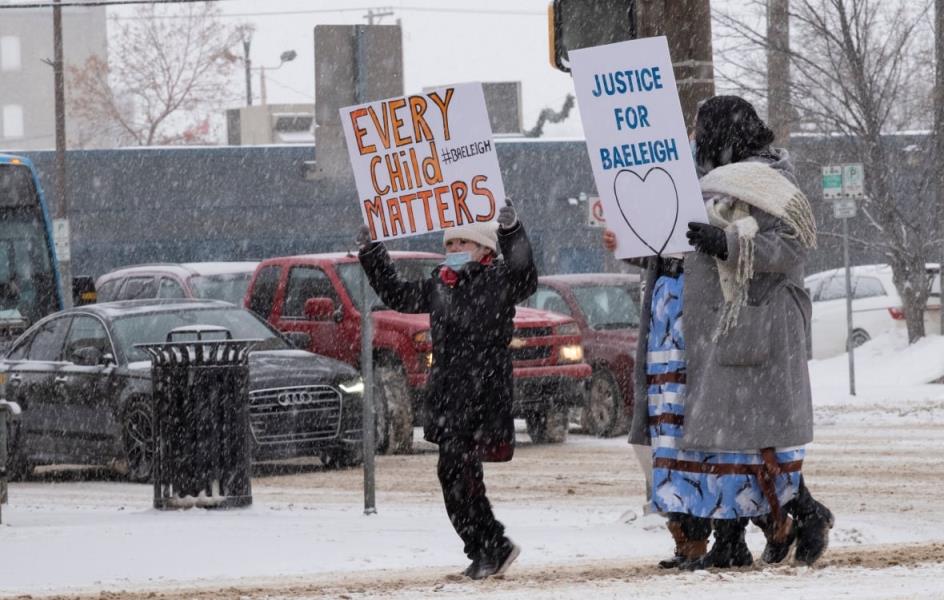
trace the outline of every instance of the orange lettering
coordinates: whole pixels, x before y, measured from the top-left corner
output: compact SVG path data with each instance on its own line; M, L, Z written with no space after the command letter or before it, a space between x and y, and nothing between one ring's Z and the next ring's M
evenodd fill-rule
M405 107L406 107L406 99L402 98L398 98L390 101L388 104L388 109L391 117L394 143L398 147L411 143L411 137L403 138L400 134L400 130L404 124L402 119L397 116L396 111Z
M367 111L374 125L381 142L386 149L390 149L390 140L388 130L388 116L383 107L384 105L382 102L381 106L381 110L383 117L383 122L381 126L373 106L368 106Z
M412 202L417 198L417 194L413 193L404 195L399 198L400 203L403 205L403 208L407 215L410 228L410 233L416 233L417 231L414 216Z
M349 116L350 116L360 156L361 155L376 152L376 145L371 145L365 146L363 142L363 137L367 134L367 130L358 125L358 119L359 119L367 114L367 110L363 108L352 110Z
M384 212L381 197L377 196L374 200L365 200L363 204L371 233L372 239L376 240L378 236L376 231L374 218L377 217L380 221L382 228L385 237L389 235L386 222L384 218Z
M445 99L440 98L437 92L433 92L427 95L436 105L440 109L442 116L445 140L450 140L450 134L448 116L448 107L451 101L454 92L454 88L447 88Z
M427 231L432 231L434 227L430 207L430 200L433 194L430 190L419 190L416 194L423 202Z
M433 185L437 183L442 183L443 179L439 157L437 153L435 142L430 142L430 155L422 160L422 172L427 185Z
M390 190L390 186L388 185L381 189L378 183L377 174L377 166L381 164L382 160L379 155L374 155L370 161L370 171L372 184L375 191L379 194L387 194Z
M399 227L400 233L406 233L403 222L397 198L393 197L386 201L392 235L397 235L397 231Z
M435 198L440 228L454 227L455 223L447 219L445 213L449 207L447 203L442 200L441 196L449 192L449 186L437 186L433 191Z
M410 106L415 140L417 143L424 139L432 141L433 137L430 128L424 116L428 105L426 99L422 96L409 96L409 102Z
M478 175L473 178L471 184L473 194L486 197L489 201L490 211L487 215L482 216L482 215L476 217L476 220L480 222L487 222L494 219L496 206L494 195L492 193L487 187L478 185L487 181L487 176L482 175Z
M467 223L473 223L474 220L465 202L468 195L468 187L464 181L459 180L451 183L451 189L455 210L455 214L457 225L465 225L462 218L463 214L467 217Z

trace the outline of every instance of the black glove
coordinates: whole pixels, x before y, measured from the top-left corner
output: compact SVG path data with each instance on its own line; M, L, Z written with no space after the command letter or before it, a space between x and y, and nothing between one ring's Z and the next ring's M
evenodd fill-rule
M722 260L727 260L727 237L725 231L718 227L713 225L695 222L688 222L689 229L686 234L690 244L695 247L698 251L718 258Z
M506 230L512 229L517 222L517 215L515 210L512 205L511 200L506 198L505 202L506 202L505 206L500 208L497 219L501 229Z
M358 249L362 249L366 247L371 244L372 240L369 229L367 225L361 225L354 239L356 245Z

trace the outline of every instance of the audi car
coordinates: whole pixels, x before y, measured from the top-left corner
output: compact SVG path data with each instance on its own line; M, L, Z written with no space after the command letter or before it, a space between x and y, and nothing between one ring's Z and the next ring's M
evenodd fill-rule
M247 310L219 300L135 300L89 305L58 312L36 323L14 342L0 363L0 398L17 402L23 411L11 432L9 469L16 476L26 476L36 465L57 464L109 465L139 483L150 479L153 444L151 361L140 345L165 342L169 331L184 329L227 330L233 339L258 340L249 354L250 429L255 461L317 455L328 466L352 465L361 459L363 383L356 369L337 361L296 348L309 342L284 336Z

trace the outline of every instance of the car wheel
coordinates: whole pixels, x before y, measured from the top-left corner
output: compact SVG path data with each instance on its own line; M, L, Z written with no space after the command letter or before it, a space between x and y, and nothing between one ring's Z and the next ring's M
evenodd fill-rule
M537 444L562 443L566 440L569 426L569 410L565 407L549 407L543 412L533 412L525 415L528 433L533 443Z
M375 389L377 396L382 397L386 410L386 452L394 454L407 454L412 452L413 440L413 425L414 413L412 403L412 399L403 368L398 363L392 362L380 362L375 368L375 376L378 383Z
M7 462L6 469L8 481L20 481L27 480L32 474L34 466L28 459L25 444L19 438L19 426L14 423L8 423L7 428Z
M329 469L339 469L357 466L363 462L363 453L361 445L355 445L342 447L332 448L322 451L320 458L324 466Z
M592 377L586 405L583 411L582 427L591 435L599 437L607 437L619 433L622 411L622 398L616 380L610 371L603 366L594 370Z
M131 401L125 415L123 427L124 442L127 464L127 477L131 482L145 483L151 481L153 471L154 449L154 427L152 410L150 404L143 399L136 399Z
M849 339L851 344L851 348L856 348L863 345L871 339L869 335L866 331L859 329L855 329L852 333Z

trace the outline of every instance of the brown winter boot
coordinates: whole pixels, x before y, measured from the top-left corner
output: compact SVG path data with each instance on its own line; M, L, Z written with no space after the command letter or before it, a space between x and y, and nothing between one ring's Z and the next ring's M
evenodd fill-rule
M682 522L678 521L668 521L667 526L676 544L674 556L668 559L663 560L658 563L659 567L665 569L672 569L681 567L685 563L697 560L706 554L708 541L707 536L703 539L689 539Z

